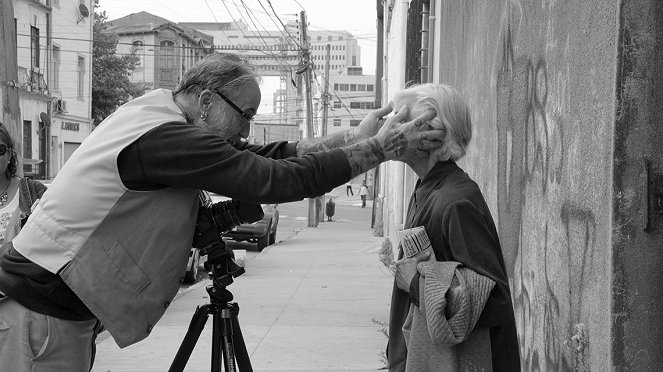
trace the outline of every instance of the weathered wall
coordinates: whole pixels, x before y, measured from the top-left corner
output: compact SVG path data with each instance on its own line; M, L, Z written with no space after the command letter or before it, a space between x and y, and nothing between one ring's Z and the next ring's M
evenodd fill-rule
M570 370L575 368L601 371L610 370L611 304L611 226L612 164L618 3L614 1L450 1L440 1L436 15L440 18L439 65L437 80L457 86L466 96L471 106L476 131L471 150L461 164L482 188L497 221L508 272L512 283L512 293L520 340L522 362L525 370ZM575 349L571 340L581 327L586 330Z
M663 278L663 162L663 44L663 1L626 0L621 3L618 51L617 90L615 137L613 204L613 312L612 357L615 371L660 371L663 367ZM648 184L645 175L645 158L650 162L650 181L658 184Z
M523 371L659 371L663 364L663 159L663 0L554 1L550 0L430 0L434 19L433 81L455 85L465 96L471 108L475 131L467 156L459 163L480 185L497 222L510 281L519 334ZM407 65L394 62L406 59L406 1L385 1L385 103L405 84ZM399 228L414 182L412 171L392 162L383 167L381 191L385 194L382 212L386 234L395 242L394 231Z

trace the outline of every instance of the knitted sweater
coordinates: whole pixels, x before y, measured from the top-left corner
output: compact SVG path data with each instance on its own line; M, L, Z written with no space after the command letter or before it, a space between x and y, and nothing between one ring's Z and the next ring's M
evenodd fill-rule
M407 349L406 372L492 371L489 328L473 329L495 284L493 280L455 262L449 261L439 262L435 261L419 262L417 267L421 277L419 283L419 306L412 304L403 328Z

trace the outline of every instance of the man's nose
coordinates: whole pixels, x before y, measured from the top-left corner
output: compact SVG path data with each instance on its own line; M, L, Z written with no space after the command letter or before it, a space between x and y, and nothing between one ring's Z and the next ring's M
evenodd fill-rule
M249 136L250 132L251 123L250 122L246 122L248 123L243 124L240 132L240 136L243 138L247 138Z

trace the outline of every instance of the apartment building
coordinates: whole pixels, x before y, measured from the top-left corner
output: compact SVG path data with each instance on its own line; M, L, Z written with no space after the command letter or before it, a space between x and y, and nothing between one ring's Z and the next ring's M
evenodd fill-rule
M20 149L23 160L24 174L33 178L48 179L53 177L93 128L90 116L91 108L92 34L92 0L14 0L14 11L17 51L19 102L21 117L22 145Z

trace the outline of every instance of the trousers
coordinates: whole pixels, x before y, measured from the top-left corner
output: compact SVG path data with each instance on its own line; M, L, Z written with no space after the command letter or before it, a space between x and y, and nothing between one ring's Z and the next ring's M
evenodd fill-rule
M0 302L0 371L33 372L67 371L78 372L87 372L91 370L95 352L95 340L101 324L97 320L75 321L63 320L35 312L26 308L14 300L8 297L1 297Z

